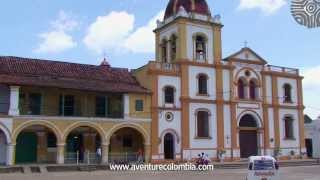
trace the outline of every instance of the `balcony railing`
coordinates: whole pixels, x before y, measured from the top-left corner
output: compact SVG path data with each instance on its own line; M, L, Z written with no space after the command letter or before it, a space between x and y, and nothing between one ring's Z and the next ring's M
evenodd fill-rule
M66 152L64 158L65 156L65 164L99 164L101 161L101 157L96 154L98 153L92 152L85 152L82 154L78 152Z
M294 68L290 68L278 66L268 65L264 67L264 71L278 72L283 73L298 75L299 75L299 70Z
M119 109L117 110L111 109L107 109L104 113L102 112L98 113L95 111L95 107L87 106L77 106L65 108L63 111L59 106L46 106L42 105L38 106L30 106L30 104L20 104L19 109L21 117L22 116L42 116L63 117L84 117L103 118L107 118L120 119L124 118L124 112L123 107L119 107Z
M109 163L118 164L138 163L140 163L144 162L144 157L140 154L136 152L124 152L120 153L110 152L109 155Z
M166 72L179 73L180 71L180 65L178 64L170 63L154 62L150 62L150 70L154 70L159 71Z

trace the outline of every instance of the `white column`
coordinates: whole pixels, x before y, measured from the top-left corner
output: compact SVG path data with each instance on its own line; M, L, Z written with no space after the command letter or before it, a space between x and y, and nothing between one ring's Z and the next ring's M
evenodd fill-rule
M14 165L15 153L15 149L16 145L14 144L8 144L7 147L7 153L6 157L7 155L6 165L10 166Z
M172 41L168 40L167 43L167 61L168 63L172 63L171 54L171 43L170 42Z
M20 87L18 86L10 86L10 102L9 115L12 116L16 116L20 114L19 109L19 91Z
M64 164L64 156L65 148L65 144L57 144L57 164Z
M130 104L129 95L128 94L124 94L123 98L124 100L123 99L124 103L124 119L125 119L129 118L130 110Z

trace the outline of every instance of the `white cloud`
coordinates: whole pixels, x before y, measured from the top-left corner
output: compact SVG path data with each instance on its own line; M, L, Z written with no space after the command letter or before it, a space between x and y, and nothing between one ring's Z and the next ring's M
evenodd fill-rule
M240 0L240 4L238 8L238 9L243 10L254 9L258 9L262 10L265 14L271 14L275 12L288 3L287 2L286 0Z
M314 67L306 68L302 70L302 74L304 77L303 81L304 95L304 103L306 107L305 112L307 114L313 118L315 118L314 119L320 115L320 105L319 101L320 97L319 91L320 87L320 83L319 79L320 75L320 66L316 66Z
M105 16L101 16L97 17L96 21L89 26L87 34L83 40L83 41L88 48L98 53L101 53L105 50L114 50L117 52L122 51L127 51L135 53L149 53L154 52L154 36L153 31L156 27L156 20L162 18L164 14L164 11L159 12L156 16L151 19L147 24L137 28L134 31L135 16L124 11L120 12L112 12Z
M61 31L72 31L79 26L79 23L73 18L71 14L69 14L63 11L60 11L58 17L58 19L50 23L54 30L55 29Z
M51 31L51 32L40 34L39 36L42 40L42 41L37 49L34 50L35 52L40 53L59 53L69 49L73 48L77 46L77 44L70 35L67 34L63 31Z
M303 84L304 84L304 88L310 90L319 90L320 88L320 83L319 79L320 75L320 66L317 66L313 67L304 69L302 73L304 77Z
M51 28L52 29L47 32L42 33L38 35L41 40L40 44L39 45L34 51L36 53L59 53L73 48L77 46L77 44L74 40L72 36L68 34L70 32L74 30L78 27L79 23L70 15L63 11L60 11L58 17L55 21L51 22Z
M160 11L157 15L150 20L147 25L141 27L136 30L126 39L125 46L127 49L135 53L151 53L155 51L155 39L153 31L156 27L156 21L159 19L163 18L164 14L164 11Z
M105 16L101 16L97 17L96 21L92 23L89 27L87 34L83 40L83 41L88 48L97 52L100 53L106 49L119 49L125 41L125 39L133 29L134 25L134 15L129 14L123 11L121 12L112 12Z

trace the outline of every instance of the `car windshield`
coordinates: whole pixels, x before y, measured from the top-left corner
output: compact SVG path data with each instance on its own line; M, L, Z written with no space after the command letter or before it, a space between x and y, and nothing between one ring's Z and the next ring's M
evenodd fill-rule
M255 160L254 163L254 170L273 170L274 168L273 161L271 160Z

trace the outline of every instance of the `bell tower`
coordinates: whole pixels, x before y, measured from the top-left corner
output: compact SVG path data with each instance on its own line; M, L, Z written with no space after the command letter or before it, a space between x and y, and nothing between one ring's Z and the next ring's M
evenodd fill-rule
M173 96L177 96L176 104L173 104L173 108L170 106L168 110L172 111L176 111L179 125L179 129L181 140L179 156L183 159L188 159L192 153L192 148L197 148L198 139L194 138L194 129L195 116L191 115L196 113L194 109L196 105L190 101L193 99L197 99L203 107L211 106L205 102L201 102L201 98L205 98L215 100L215 107L210 108L216 115L216 122L217 130L211 131L213 139L207 139L208 146L215 148L224 149L224 115L223 86L223 65L221 65L222 56L221 47L221 30L223 26L221 23L219 15L212 15L206 0L170 0L167 6L163 21L157 21L157 28L154 30L156 39L156 62L154 66L157 70L161 69L155 80L176 87L177 91ZM198 74L207 74L207 83L210 83L210 92L202 97L197 91L195 87L199 78ZM157 141L161 130L156 128L161 122L157 113L154 113L153 124L155 128L153 138L155 142ZM163 94L158 86L163 86L160 82L154 86L153 91L158 93L154 97L155 107L164 106L158 101ZM154 147L152 153L156 155L159 149ZM168 74L169 76L163 77Z
M211 12L207 3L205 0L170 0L167 6L163 21L157 20L157 27L154 31L156 36L156 62L173 63L181 61L193 61L195 62L212 64L221 62L221 30L223 26L220 21L220 16L216 15L212 17Z

